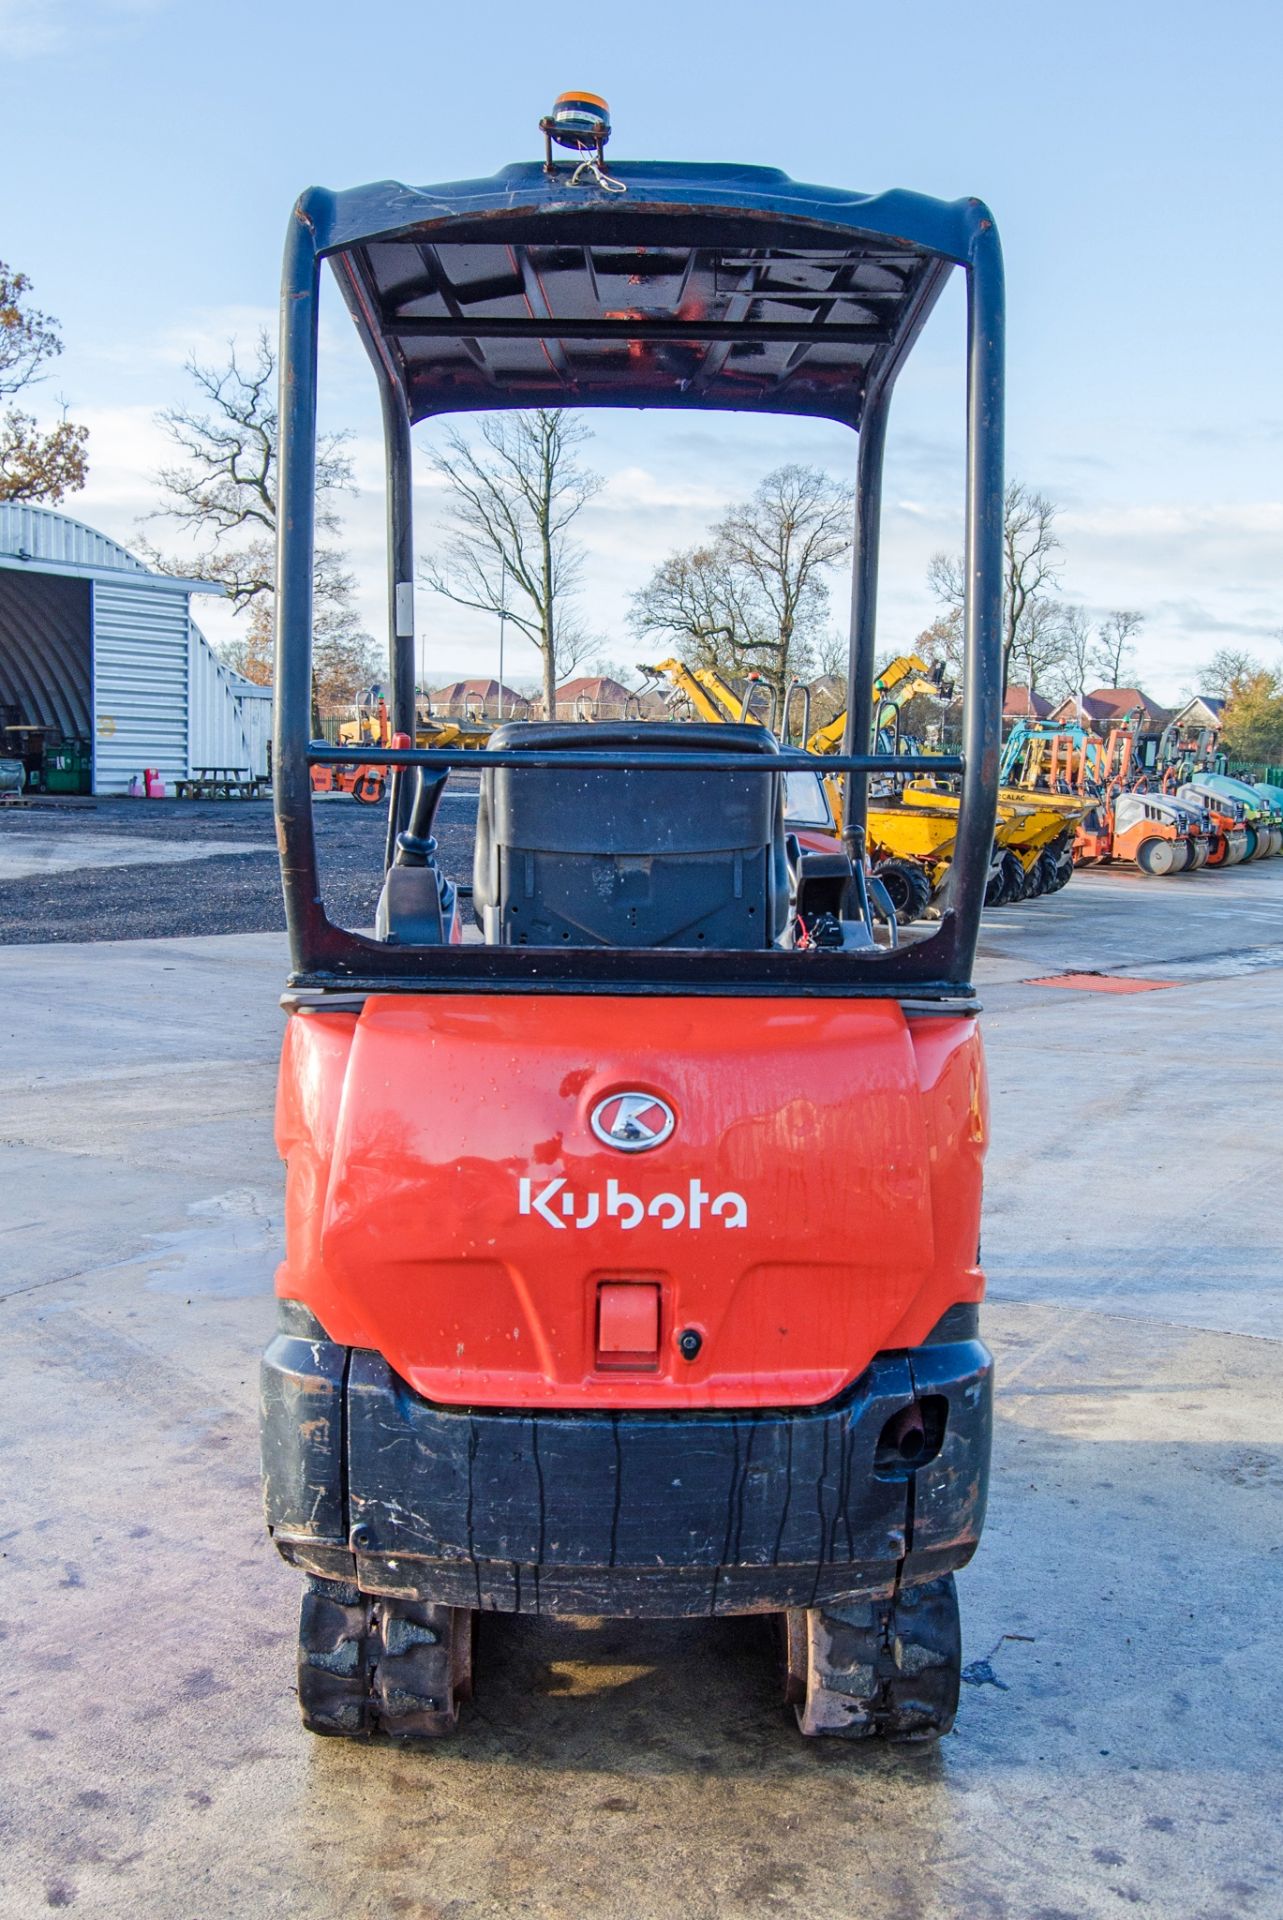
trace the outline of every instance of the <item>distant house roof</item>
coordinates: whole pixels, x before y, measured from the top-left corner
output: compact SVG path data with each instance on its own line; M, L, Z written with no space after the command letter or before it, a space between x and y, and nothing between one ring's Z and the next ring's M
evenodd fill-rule
M621 683L609 676L582 676L569 680L556 688L556 699L559 704L572 702L581 698L593 704L617 704L622 705L635 697Z
M1222 697L1195 695L1174 715L1174 725L1192 724L1211 726L1219 725L1222 719L1226 702Z
M1052 712L1053 702L1024 685L1017 684L1008 686L1003 705L1003 718L1019 718L1039 720L1046 719Z
M497 703L501 692L505 704L526 704L526 698L506 685L501 688L496 679L470 679L457 681L446 686L430 690L428 697L434 706L447 706L466 702Z
M1082 711L1089 720L1098 723L1116 723L1138 712L1149 726L1165 726L1172 717L1171 710L1162 707L1137 687L1097 688L1081 696ZM1075 719L1078 713L1078 696L1070 695L1046 717L1056 721Z

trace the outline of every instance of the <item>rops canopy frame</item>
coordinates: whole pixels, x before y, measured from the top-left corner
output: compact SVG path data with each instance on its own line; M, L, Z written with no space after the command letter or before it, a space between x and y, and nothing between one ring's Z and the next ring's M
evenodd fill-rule
M275 799L294 987L328 991L880 994L951 999L968 995L994 827L1000 735L1002 570L1004 293L1000 243L989 211L976 199L948 203L905 192L859 195L796 183L772 169L656 163L612 164L612 189L530 163L486 179L418 189L390 181L338 193L312 187L296 203L287 239L282 288ZM894 949L784 951L394 945L336 926L323 909L313 828L310 766L344 760L429 767L535 764L531 754L325 748L310 740L319 281L328 259L376 372L384 417L388 507L388 589L393 729L415 738L411 425L441 413L532 406L699 408L830 417L858 432L847 732L839 758L780 754L762 772L807 766L845 774L847 845L862 853L870 771L962 772L958 833L942 919L931 936ZM881 483L889 403L900 368L955 267L964 273L968 303L963 753L951 759L871 756ZM743 757L688 753L674 757L674 771L745 770ZM629 751L593 754L587 728L583 754L558 755L558 766L637 764Z

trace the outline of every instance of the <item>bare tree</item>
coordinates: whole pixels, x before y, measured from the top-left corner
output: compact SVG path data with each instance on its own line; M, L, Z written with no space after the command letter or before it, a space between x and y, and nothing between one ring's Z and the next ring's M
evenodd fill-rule
M940 615L915 638L911 650L931 666L944 661L952 671L952 676L957 682L961 675L964 656L962 611L958 607ZM937 555L929 568L929 581L934 584L931 578L937 562L945 557Z
M167 409L157 418L181 458L156 473L163 503L146 519L175 524L198 542L195 553L162 553L148 541L143 548L160 571L214 581L223 586L237 612L249 612L248 630L221 650L230 666L263 683L271 682L274 639L275 542L278 516L279 440L275 354L268 335L261 329L248 357L231 341L225 366L205 367L192 358L186 368L205 404ZM322 705L344 705L384 670L375 641L360 625L354 602L355 582L341 550L330 543L317 546L314 559L313 698ZM321 436L317 452L317 526L322 533L336 534L340 524L334 496L355 491L345 432Z
M687 642L698 664L714 665L732 674L756 669L782 696L792 676L806 671L827 629L829 598L825 574L850 548L852 533L852 490L816 468L790 464L769 473L749 500L731 508L705 545L669 556L634 599L630 618L637 632L666 634Z
M851 549L853 518L853 491L819 469L790 463L768 474L749 501L731 510L718 529L718 542L735 574L745 581L760 611L756 634L747 642L755 663L782 698L792 674L804 667L803 651L827 621L829 599L825 573Z
M1247 650L1226 647L1218 650L1207 664L1198 670L1198 686L1201 691L1223 699L1230 698L1256 676L1267 670L1260 659Z
M1144 615L1136 610L1125 609L1111 611L1098 629L1095 663L1105 685L1116 688L1122 680L1123 674L1131 671L1131 662L1135 655L1134 638L1143 624Z
M829 628L815 639L812 646L814 665L817 673L841 682L845 685L849 663L849 646L848 637L835 628Z
M149 558L162 570L223 584L237 611L273 592L278 492L279 438L275 354L266 331L260 330L248 360L231 340L225 367L207 367L190 358L185 367L206 405L166 409L156 417L182 459L157 471L163 504L146 519L176 523L201 542L195 555L165 556L148 543ZM344 449L350 434L334 432L319 439L316 464L317 526L322 533L335 533L340 523L333 496L354 490L351 463ZM323 604L329 580L342 573L341 556L323 547L319 549L315 597Z
M753 639L752 614L744 599L743 585L721 547L709 544L670 554L655 570L647 584L634 595L628 619L638 635L663 635L677 641L693 665L727 667L737 671Z
M1012 640L1009 656L1010 669L1018 681L1035 693L1050 680L1054 682L1063 669L1066 656L1066 635L1063 611L1057 602L1045 596L1035 596L1027 601L1023 618Z
M1058 508L1046 496L1018 481L1010 482L1004 500L1003 692L1009 679L1013 654L1021 641L1027 657L1038 653L1040 643L1030 629L1049 631L1042 605L1059 585L1059 558L1062 547L1054 526ZM957 556L937 552L928 566L928 584L959 623L965 603L965 579L963 561Z
M420 574L432 590L458 604L498 615L502 612L541 652L544 710L549 719L556 715L556 683L600 643L584 631L575 605L583 552L569 532L573 522L602 486L602 478L579 464L575 452L593 436L574 414L558 409L539 409L484 417L473 440L454 430L430 457L431 469L446 482L451 494L447 534L439 553L424 562Z
M49 433L41 432L34 417L10 406L0 418L0 501L57 501L83 486L87 475L86 447L89 431L62 418ZM42 379L45 364L63 351L56 322L25 303L31 286L28 277L0 262L0 398L9 398Z
M343 566L341 556L329 550L320 556L312 628L312 699L315 713L330 712L350 707L364 689L384 678L385 655L369 632L361 627L354 603L355 579ZM225 664L258 684L271 685L274 673L275 625L273 596L262 593L249 603L247 625L243 633L218 649Z
M1063 699L1086 691L1087 681L1094 677L1095 635L1086 609L1078 604L1067 604L1059 612L1061 646L1058 659L1052 663L1044 681L1046 690Z

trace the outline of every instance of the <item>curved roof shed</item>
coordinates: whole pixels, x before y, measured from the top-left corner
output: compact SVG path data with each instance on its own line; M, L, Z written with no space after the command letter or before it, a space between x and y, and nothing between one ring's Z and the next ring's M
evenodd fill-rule
M156 574L114 540L72 517L49 509L9 503L0 508L0 725L48 728L51 741L87 739L93 751L93 792L124 792L144 767L156 768L168 785L202 765L239 765L266 774L266 742L270 728L270 690L253 686L223 665L190 618L191 595L222 590L207 583Z

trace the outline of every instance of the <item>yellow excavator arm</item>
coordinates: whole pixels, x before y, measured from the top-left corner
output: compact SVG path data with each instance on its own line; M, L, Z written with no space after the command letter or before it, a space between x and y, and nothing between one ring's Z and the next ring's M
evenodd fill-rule
M919 656L910 654L894 658L874 680L875 713L880 724L882 710L888 705L897 710L919 694L938 699L947 697L937 669L933 671ZM842 711L833 721L813 733L807 743L807 752L821 754L834 753L840 750L846 723L846 710Z
M702 683L708 670L692 670L675 657L651 665L639 665L638 671L653 678L666 678L688 701L700 718L712 722L721 723L738 716L734 704L727 712L712 691Z
M720 720L735 723L740 719L741 703L730 686L714 668L696 668L691 671L695 679L705 691L708 697L716 703L720 710L716 717ZM751 721L758 721L759 715L749 712L744 717Z

